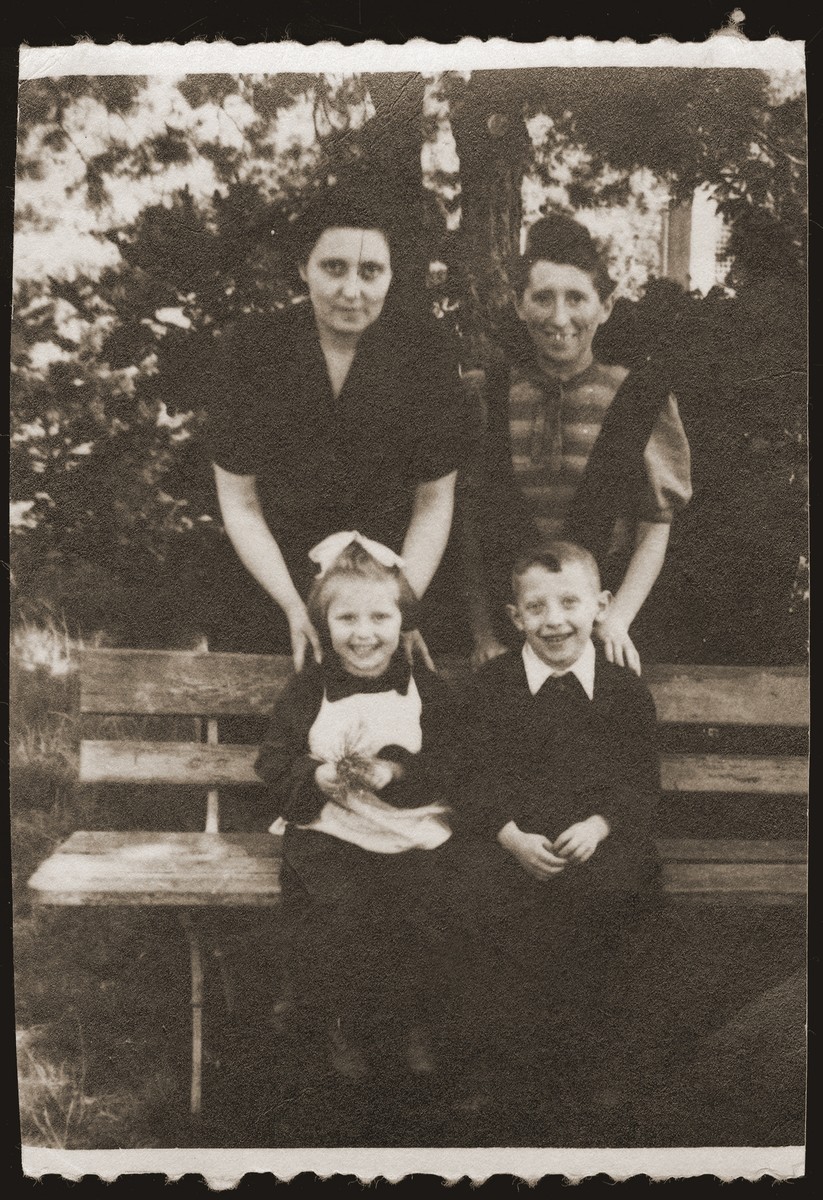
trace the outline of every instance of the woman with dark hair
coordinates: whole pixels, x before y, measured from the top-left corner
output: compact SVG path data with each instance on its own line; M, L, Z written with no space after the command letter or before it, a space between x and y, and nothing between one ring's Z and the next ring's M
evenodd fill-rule
M568 216L553 214L536 222L529 231L525 252L514 269L516 334L508 340L506 357L490 370L486 383L487 427L466 502L466 561L470 582L476 662L486 661L502 651L502 627L496 623L508 595L510 567L521 548L559 537L585 546L595 556L613 599L596 629L608 659L640 672L640 659L628 631L658 577L665 557L672 517L691 497L689 448L673 394L663 373L650 365L637 371L597 363L592 347L595 335L612 313L614 287L602 254L586 228Z
M321 658L320 641L304 606L312 575L308 549L338 530L357 530L403 555L408 579L418 598L427 590L441 561L450 532L461 438L458 368L451 346L430 315L421 289L419 302L402 270L412 238L403 198L392 196L390 183L363 173L318 194L297 225L296 265L309 299L286 310L248 319L230 347L231 389L212 421L212 452L220 509L227 536L258 589L233 598L239 628L234 649L290 650L300 670L307 652ZM419 633L411 638L426 652Z

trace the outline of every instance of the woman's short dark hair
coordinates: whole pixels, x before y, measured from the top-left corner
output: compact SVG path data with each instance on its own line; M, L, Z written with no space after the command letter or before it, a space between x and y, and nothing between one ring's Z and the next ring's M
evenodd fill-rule
M553 213L540 219L529 228L524 253L514 262L511 275L516 294L520 299L527 287L533 265L541 260L576 267L589 275L601 301L605 301L614 291L615 285L608 272L604 253L587 228L575 219L565 214Z
M402 235L404 230L408 233L408 207L384 171L380 173L368 168L351 169L335 183L319 187L296 222L294 232L295 263L304 265L324 231L331 228L376 229L385 235L393 259L405 239Z
M352 580L364 580L396 583L398 592L398 604L403 618L402 625L403 629L414 629L417 623L418 601L402 569L397 566L387 566L378 562L360 542L352 541L322 575L315 579L308 596L307 605L308 614L320 637L326 652L330 650L327 616L329 607L334 596L336 584Z

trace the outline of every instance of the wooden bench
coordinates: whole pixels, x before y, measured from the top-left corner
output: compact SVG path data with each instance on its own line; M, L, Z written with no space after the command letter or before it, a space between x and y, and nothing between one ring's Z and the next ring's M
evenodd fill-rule
M266 714L291 670L290 659L267 656L194 652L91 650L81 653L81 714L191 718L193 733L189 741L84 740L81 745L79 778L82 784L167 786L203 789L207 801L204 832L80 831L70 836L37 870L28 884L37 903L55 906L166 906L178 909L190 944L192 1027L191 1110L199 1114L202 1101L202 1026L204 958L197 913L230 906L275 906L279 898L279 839L269 834L220 833L220 790L243 785L260 785L252 769L257 747L217 741L220 718ZM646 671L664 731L708 730L708 740L726 730L744 730L760 744L808 726L806 673L796 668L657 666ZM676 901L776 904L803 902L806 886L805 841L758 837L746 840L713 836L711 827L705 836L661 839L665 891ZM777 796L803 805L807 782L805 753L734 753L703 748L663 755L663 797L708 794L718 809L731 798L750 798L752 807ZM452 662L444 673L459 677L467 668Z

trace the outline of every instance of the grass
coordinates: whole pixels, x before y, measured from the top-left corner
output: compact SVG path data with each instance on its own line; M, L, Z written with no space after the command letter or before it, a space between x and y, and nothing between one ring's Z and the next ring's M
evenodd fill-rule
M81 1025L77 1025L77 1046L69 1049L65 1058L55 1060L58 1033L57 1022L46 1026L33 1026L17 1034L18 1075L23 1141L63 1149L82 1144L120 1143L123 1129L134 1123L138 1115L139 1098L134 1092L124 1089L114 1092L91 1094L87 1082L87 1064Z
M11 694L10 759L13 793L12 822L14 897L14 931L19 1029L16 1037L22 1140L59 1148L75 1145L97 1104L85 1089L86 1066L83 1051L68 1050L65 1056L56 1057L60 1020L34 1021L46 983L35 968L30 974L27 969L37 963L40 922L31 912L23 883L39 861L53 849L75 818L73 782L76 777L78 736L76 722L74 647L65 630L54 624L41 628L22 621L12 632L10 651L10 688ZM43 945L43 953L57 952L55 970L60 970L60 946Z
M21 1132L25 1143L62 1148L99 1148L189 1145L554 1145L791 1144L803 1139L802 1006L794 979L803 961L803 919L795 910L685 911L668 924L660 940L666 953L649 1009L662 1027L678 1028L678 1044L655 1078L645 1078L634 1116L584 1113L557 1099L550 1054L536 1081L502 1063L486 1082L492 1105L466 1103L467 1063L453 1052L464 1031L447 1025L440 1034L453 1068L429 1084L415 1084L390 1070L371 1088L344 1087L330 1076L321 1047L295 1028L273 1019L272 1006L280 992L281 936L276 917L241 911L214 914L205 921L207 946L220 947L237 996L233 1016L226 1011L214 958L207 956L205 1115L198 1127L188 1121L189 988L187 943L173 913L159 910L32 909L25 885L30 874L61 840L78 828L199 827L203 810L201 797L190 807L178 793L174 805L122 788L115 804L102 789L76 787L79 742L82 736L158 736L151 719L95 718L83 726L78 711L76 655L80 645L54 624L17 626L11 644L11 733L15 975ZM756 1083L768 1078L768 1096Z
M139 1116L152 1092L162 1091L162 1077L155 1077L150 1088L136 1085L136 1075L113 1086L119 1072L104 1069L107 1060L117 1056L111 1037L117 1038L117 1022L110 1023L108 1044L99 1037L106 1007L129 1012L128 980L117 967L117 935L125 934L125 945L135 946L135 928L118 914L100 918L84 912L33 912L24 884L37 865L75 828L105 825L110 815L93 790L76 788L80 735L76 657L81 645L56 623L40 626L20 622L11 637L11 694L10 759L13 803L12 821L15 969L18 1025L17 1048L22 1140L59 1148L98 1147L153 1144L148 1129L141 1132Z
M11 698L10 756L16 1012L21 1134L26 1143L66 1148L136 1147L184 1142L191 1135L185 1123L174 1133L187 1111L189 1024L188 946L177 920L164 910L34 909L25 884L37 865L78 828L202 828L203 800L177 792L174 807L139 788L121 788L114 801L106 788L77 787L80 736L153 738L162 732L153 718L80 718L76 654L84 647L56 622L39 625L20 622L12 633L10 661ZM252 915L240 913L231 923L216 921L225 953L235 963L265 964L276 951L265 944L273 939ZM219 1076L220 1049L207 1045L207 1065ZM276 990L277 971L273 965L267 977ZM210 1031L217 1042L219 1017Z

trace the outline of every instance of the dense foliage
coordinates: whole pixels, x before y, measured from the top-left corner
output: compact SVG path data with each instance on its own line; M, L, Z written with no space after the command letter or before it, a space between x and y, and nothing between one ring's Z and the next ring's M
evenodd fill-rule
M324 186L352 161L365 158L396 177L421 217L420 265L442 258L449 271L434 300L460 333L464 366L481 363L490 325L505 304L505 261L516 248L522 173L549 174L560 150L569 150L571 203L614 204L639 166L650 169L677 197L708 181L739 230L737 296L697 299L660 280L637 302L622 301L601 341L601 354L631 364L652 353L670 366L694 450L696 500L680 527L668 585L674 608L658 606L685 635L668 643L669 653L710 660L790 661L804 654L801 558L805 556L804 204L802 99L777 97L768 78L755 72L602 72L583 71L529 72L456 77L392 79L285 76L190 76L162 89L156 80L131 77L24 81L20 98L12 429L13 568L18 611L25 616L58 615L79 632L102 630L122 644L191 644L204 630L204 606L215 603L209 577L222 541L203 436L208 403L226 403L215 368L227 330L253 310L291 302L297 285L288 265L291 222L314 188ZM539 145L526 134L526 121L539 112L548 117Z

